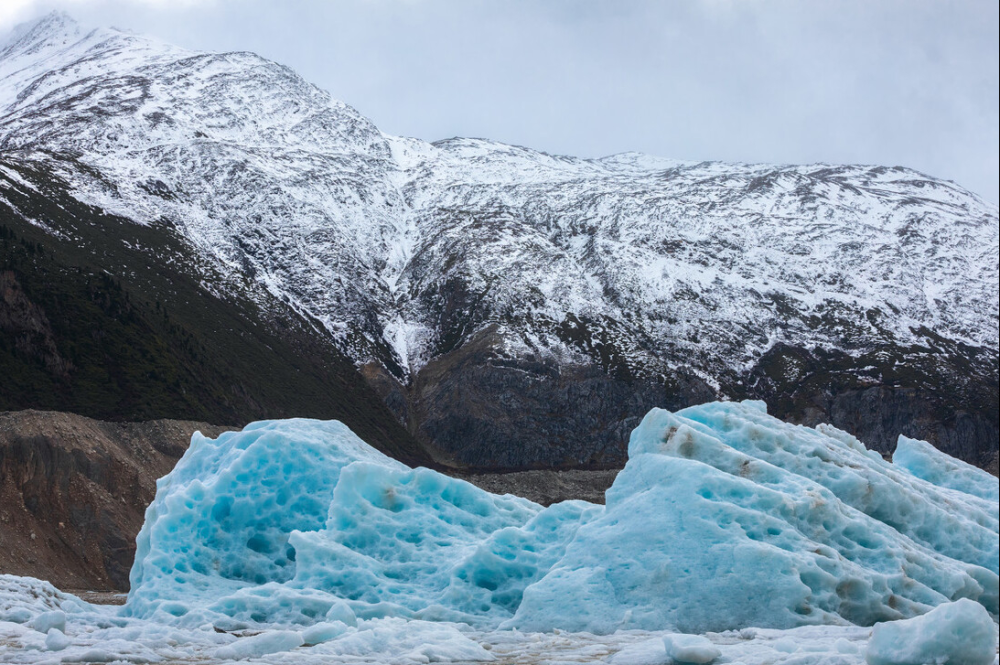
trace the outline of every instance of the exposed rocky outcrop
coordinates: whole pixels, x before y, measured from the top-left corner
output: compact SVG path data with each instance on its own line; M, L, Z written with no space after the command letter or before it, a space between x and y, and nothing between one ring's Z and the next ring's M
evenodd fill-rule
M44 578L63 588L128 589L128 577L135 551L135 537L143 522L145 509L154 496L156 479L169 472L187 447L192 433L197 430L214 437L229 428L187 421L161 420L138 423L108 423L70 414L32 410L0 413L0 572Z
M66 378L73 366L59 354L50 324L44 312L26 296L14 272L10 270L2 270L0 274L0 334L11 340L13 347L23 355L37 357L50 373L60 378Z
M504 352L501 337L490 327L464 345L427 363L407 387L369 366L364 373L421 444L444 466L486 473L502 470L553 469L609 469L622 467L627 460L626 447L629 433L652 407L676 409L714 399L716 394L699 378L686 374L671 382L608 372L594 364L562 363L544 355L513 356Z
M563 363L543 355L512 356L504 351L501 338L488 328L463 346L430 360L406 386L373 363L363 367L364 375L397 417L441 466L480 472L554 468L606 469L624 466L629 433L652 407L674 410L720 398L764 400L773 416L810 426L826 422L853 434L873 449L890 456L900 434L927 441L953 456L996 473L1000 418L994 353L969 350L888 347L860 355L777 344L749 369L714 388L703 379L683 370L655 377L631 375L624 367L606 369L597 364Z
M502 473L452 474L494 494L511 494L523 497L545 506L568 500L584 500L592 503L605 504L605 492L613 483L618 473L619 469L599 470L570 469L561 471L547 470L536 470Z
M809 426L825 422L858 436L868 447L890 456L900 434L926 441L951 455L997 474L997 443L1000 433L996 355L979 350L951 348L940 338L925 347L890 347L856 355L779 344L770 350L745 376L746 389L736 395L766 400L771 415Z

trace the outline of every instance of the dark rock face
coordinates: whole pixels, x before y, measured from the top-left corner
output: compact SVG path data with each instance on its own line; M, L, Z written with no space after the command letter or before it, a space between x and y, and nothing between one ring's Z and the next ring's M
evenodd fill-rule
M939 449L951 455L996 473L997 469L997 451L995 443L1000 437L996 413L971 412L959 409L945 419L935 418L933 414L940 405L940 398L932 393L910 388L897 388L880 386L858 391L848 391L837 395L833 400L828 414L820 414L802 423L828 422L841 429L851 432L870 447L886 455L894 452L898 434L931 442ZM992 449L983 443L994 442Z
M44 578L63 588L112 589L128 590L128 576L135 553L135 538L143 522L145 509L154 497L156 479L170 471L187 446L194 430L213 437L229 429L196 422L163 420L138 423L108 423L59 412L23 411L0 413L0 572Z
M884 348L857 356L776 344L748 374L746 396L765 400L772 414L789 421L812 426L825 421L854 435L871 448L887 456L894 451L899 434L928 441L944 452L997 474L997 452L1000 441L1000 409L998 405L997 356L993 351L941 344L935 347Z
M27 297L14 272L9 270L0 271L0 333L13 341L13 347L23 355L37 358L49 372L61 378L66 378L73 365L60 356L50 324L44 312Z
M619 470L592 470L572 469L559 471L549 470L534 470L504 473L456 474L454 475L494 494L513 494L546 506L566 500L584 500L591 503L605 504L605 491L612 486Z
M566 468L609 468L623 465L626 459L622 445L643 414L653 406L663 405L667 398L662 389L650 384L628 384L609 377L598 368L566 366L520 359L505 366L495 362L471 360L434 381L432 366L417 377L414 409L418 418L416 434L423 441L436 443L457 466L484 469Z
M675 409L715 398L711 388L695 377L685 376L671 384L609 373L597 365L562 364L551 359L504 357L500 338L489 328L470 342L427 363L410 386L404 387L385 375L372 372L369 380L424 447L430 450L440 464L459 469L486 471L506 471L549 468L560 469L578 468L597 469L621 468L627 460L628 435L652 407Z
M620 369L533 357L510 358L503 354L501 339L488 329L465 345L435 358L419 372L410 386L403 386L373 363L363 373L398 418L443 467L488 472L534 469L618 469L627 461L628 434L652 407L674 410L716 399L762 399L775 417L810 426L826 422L854 435L869 447L887 456L893 452L899 434L928 441L950 455L996 473L1000 436L995 354L985 349L885 347L859 355L778 344L747 371L714 388L692 374L640 379Z

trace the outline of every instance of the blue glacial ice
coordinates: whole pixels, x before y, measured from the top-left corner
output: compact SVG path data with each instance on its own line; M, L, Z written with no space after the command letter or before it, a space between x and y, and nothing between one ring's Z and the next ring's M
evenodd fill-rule
M869 665L992 665L996 657L997 638L994 622L982 606L967 599L962 599L954 603L943 604L924 615L907 620L876 624L866 651L866 660Z
M198 436L172 473L161 480L139 539L128 603L120 610L89 605L36 580L0 575L0 661L20 663L123 660L216 662L237 659L274 663L480 661L533 649L570 649L568 660L660 663L675 660L768 663L800 658L823 665L861 664L869 626L881 621L866 652L871 663L896 663L971 649L994 649L998 608L998 480L920 443L902 438L892 464L833 427L800 428L769 417L761 403L743 402L650 412L629 439L629 462L606 495L606 506L571 500L545 508L519 497L494 495L427 469L411 469L371 449L340 423L299 420L256 423L213 440ZM932 628L943 621L970 627L950 642ZM708 633L707 640L677 633Z
M318 589L346 599L359 617L391 616L459 622L474 625L493 625L510 617L520 603L524 589L551 568L587 515L595 515L600 509L583 502L566 502L548 510L521 498L489 494L468 483L425 469L401 471L367 463L356 463L342 470L325 530L293 534L288 541L297 551L297 573L292 582L297 588Z
M1000 488L995 477L984 473L979 469L939 451L927 442L908 438L901 435L892 458L893 466L907 470L913 475L941 487L953 489L962 493L982 498L991 504L995 513L998 509L1000 498Z
M721 650L704 637L696 635L679 634L681 635L669 635L664 638L664 652L671 662L681 665L703 665L711 663L721 656Z
M189 449L172 471L157 482L157 496L146 512L145 522L137 538L137 551L130 577L129 612L139 617L157 612L183 616L192 608L261 584L280 585L295 576L295 552L286 541L295 530L314 531L324 527L341 470L349 464L368 460L390 470L406 468L370 447L340 422L288 420L252 423L239 432L224 433L215 441L195 432Z
M608 492L606 507L572 500L545 508L519 497L495 495L426 469L411 469L373 450L340 423L299 420L261 422L211 441L198 435L173 472L161 480L140 536L125 615L169 624L239 630L267 624L335 633L364 621L387 619L460 622L479 629L566 630L606 634L625 628L696 633L754 626L776 628L823 624L871 624L919 616L941 604L968 597L998 615L998 528L995 478L935 451L901 442L904 464L890 464L849 435L831 427L805 428L771 418L759 402L705 404L676 412L652 410L630 437L628 463Z
M510 625L532 630L559 628L607 632L623 627L650 629L667 625L686 632L716 631L749 626L783 627L845 620L864 625L919 615L935 605L962 597L974 598L994 614L998 613L997 524L981 500L936 487L869 454L857 440L832 428L812 429L789 425L770 417L759 403L717 404L689 408L676 414L654 409L631 435L628 464L607 493L607 508L600 517L582 526L560 561L542 579L525 591L524 599Z

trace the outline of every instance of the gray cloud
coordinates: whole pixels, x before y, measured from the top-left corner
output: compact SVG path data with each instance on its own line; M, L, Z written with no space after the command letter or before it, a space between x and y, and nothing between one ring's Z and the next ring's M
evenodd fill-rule
M1000 14L996 1L846 0L835 2L710 0L701 2L554 0L549 2L453 0L353 0L333 2L225 0L181 4L116 0L67 0L34 4L25 13L33 16L57 6L88 23L114 25L152 34L179 45L206 50L250 50L283 63L370 117L383 131L433 140L457 135L486 137L559 153L595 156L630 150L683 159L796 163L822 161L903 165L955 181L996 204L1000 198L1000 64Z

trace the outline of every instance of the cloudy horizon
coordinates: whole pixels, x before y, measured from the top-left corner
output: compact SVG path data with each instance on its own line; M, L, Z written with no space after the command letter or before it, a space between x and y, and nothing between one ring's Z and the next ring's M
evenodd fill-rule
M588 157L634 151L678 159L776 163L848 163L901 165L958 183L996 205L1000 196L1000 38L1000 12L995 2L945 3L918 1L816 3L715 0L682 3L562 1L540 3L425 0L345 0L334 4L296 0L278 5L261 0L10 0L0 11L0 33L59 8L86 25L114 26L152 35L187 48L211 51L249 50L281 63L360 111L386 133L435 140L456 136L483 137L554 153Z

